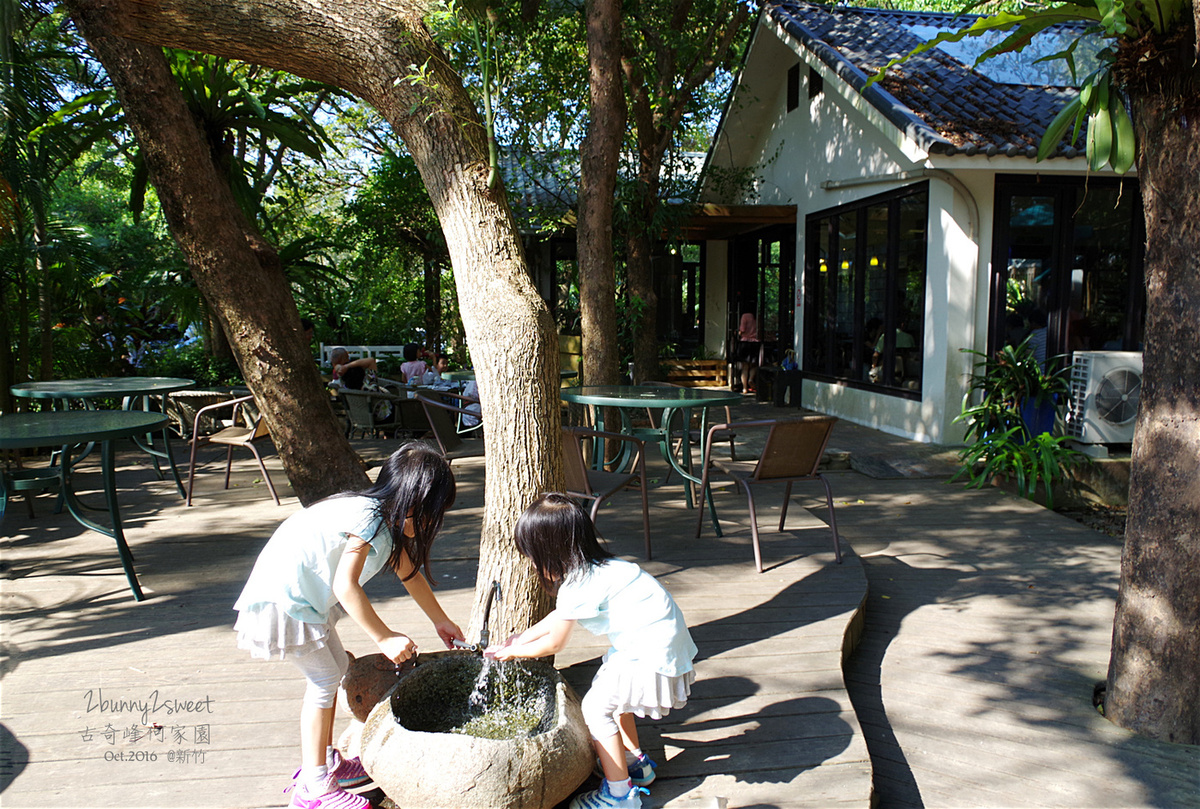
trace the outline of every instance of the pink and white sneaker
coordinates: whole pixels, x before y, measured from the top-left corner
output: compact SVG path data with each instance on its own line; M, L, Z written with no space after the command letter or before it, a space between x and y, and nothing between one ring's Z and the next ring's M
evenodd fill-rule
M369 809L370 803L366 798L350 793L339 787L336 779L331 773L324 784L325 791L319 794L309 790L299 783L295 783L285 791L291 790L292 796L289 805L290 809Z
M368 783L373 780L362 765L358 757L345 759L336 747L332 754L333 758L330 772L337 780L338 786L343 789L352 789Z

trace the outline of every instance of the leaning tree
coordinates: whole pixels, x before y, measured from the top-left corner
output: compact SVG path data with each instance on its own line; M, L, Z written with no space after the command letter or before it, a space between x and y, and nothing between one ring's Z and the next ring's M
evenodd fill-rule
M336 436L315 423L320 385L294 324L295 308L276 262L248 237L224 199L228 194L188 152L200 146L160 79L160 45L198 51L269 66L347 90L378 109L410 150L441 222L454 270L464 326L471 346L488 430L485 436L487 468L479 582L501 581L511 608L501 612L499 632L521 629L546 610L548 601L509 541L516 517L539 491L562 487L556 333L550 313L531 282L518 232L501 186L489 186L488 140L479 114L425 22L427 4L368 0L162 0L151 5L133 0L67 0L73 17L112 78L143 150L172 227L206 295L220 311L250 387L263 398L268 418L299 426L307 413L323 441L336 442ZM280 453L294 452L305 436L288 434ZM482 586L478 588L473 626L479 623ZM319 446L302 452L320 458Z

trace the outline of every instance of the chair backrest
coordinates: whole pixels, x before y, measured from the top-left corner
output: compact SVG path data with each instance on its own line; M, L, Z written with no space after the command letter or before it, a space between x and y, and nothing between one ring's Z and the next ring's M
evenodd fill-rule
M777 421L770 429L753 476L755 480L764 480L809 477L816 475L834 425L837 421L836 417L821 415L809 415L794 419Z
M570 427L562 427L563 445L563 462L566 486L567 492L590 495L592 491L588 480L586 460L583 453L580 438Z
M344 402L353 430L374 430L375 425L372 407L372 397L370 392L342 389L337 392L339 396Z
M440 394L422 393L417 396L423 407L430 427L443 453L448 454L459 448L463 442L456 429L455 414L458 409L448 403Z
M264 415L255 398L251 395L240 398L235 406L234 420L239 426L243 426L249 430L244 440L248 442L267 437L269 433Z

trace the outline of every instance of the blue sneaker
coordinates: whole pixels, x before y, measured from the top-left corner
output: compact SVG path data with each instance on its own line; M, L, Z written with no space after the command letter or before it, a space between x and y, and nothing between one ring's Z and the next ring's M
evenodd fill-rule
M649 785L655 780L656 776L655 772L657 765L648 755L644 754L636 761L628 765L628 771L633 784L640 787L644 787Z
M569 809L642 809L641 794L648 794L648 790L634 785L627 795L619 799L614 797L609 791L607 781L602 780L600 788L587 792L575 797L569 804Z

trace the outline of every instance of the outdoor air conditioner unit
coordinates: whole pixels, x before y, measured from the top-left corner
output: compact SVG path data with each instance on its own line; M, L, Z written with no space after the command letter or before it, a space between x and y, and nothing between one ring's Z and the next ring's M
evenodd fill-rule
M1069 407L1065 420L1065 433L1081 444L1132 444L1139 402L1142 376L1142 353L1123 351L1076 351L1073 356L1070 386L1071 390Z

